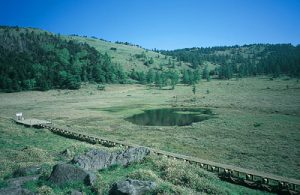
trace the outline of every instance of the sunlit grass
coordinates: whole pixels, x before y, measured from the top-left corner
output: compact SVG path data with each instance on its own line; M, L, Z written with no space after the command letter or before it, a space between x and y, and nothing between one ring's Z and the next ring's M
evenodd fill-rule
M73 130L90 134L147 146L164 150L188 155L223 163L299 179L300 143L300 101L300 83L295 79L279 79L270 80L264 77L244 79L224 81L220 80L204 81L197 85L196 96L192 92L192 87L181 85L176 86L175 90L160 90L140 85L107 85L105 91L98 91L96 85L85 85L78 91L64 90L53 90L46 92L25 92L5 94L0 94L1 103L0 126L1 135L0 142L0 148L2 156L0 166L1 178L8 177L16 168L34 164L46 164L50 166L63 159L58 154L67 148L74 148L75 153L83 152L92 145L54 135L47 130L27 128L15 124L8 119L21 110L26 117L31 117L48 120ZM146 109L167 108L171 106L201 108L209 108L216 114L214 118L185 127L148 127L135 125L123 119L134 114L142 112ZM154 173L157 177L164 180L160 174L151 169L152 164L149 169L144 167L136 167L136 169ZM174 185L165 178L165 182L170 182L167 186ZM121 179L123 170L118 170ZM134 174L128 171L124 176ZM113 181L108 178L106 182ZM28 158L29 153L33 158Z

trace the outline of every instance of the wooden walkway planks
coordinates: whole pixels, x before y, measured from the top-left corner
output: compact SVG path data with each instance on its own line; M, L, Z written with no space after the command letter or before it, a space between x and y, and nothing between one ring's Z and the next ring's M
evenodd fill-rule
M44 120L37 119L33 118L29 119L19 120L15 120L15 122L26 126L34 126L44 124L51 124L51 122Z
M267 185L277 186L280 187L284 186L289 189L300 192L300 180L280 176L247 169L215 162L194 157L187 156L180 154L164 151L147 147L145 147L149 149L152 153L185 161L190 163L194 163L209 171L219 173L230 173L232 176L235 172L237 175L237 177L240 177L242 173L246 176L245 180L254 181L254 177L259 180L263 183ZM113 146L120 145L127 147L144 147L138 145L120 141L117 141L97 136L79 133L68 129L68 130L58 127L54 126L54 124L40 124L39 127L46 128L53 132L64 136L69 138L73 138L91 143L97 143L105 145Z

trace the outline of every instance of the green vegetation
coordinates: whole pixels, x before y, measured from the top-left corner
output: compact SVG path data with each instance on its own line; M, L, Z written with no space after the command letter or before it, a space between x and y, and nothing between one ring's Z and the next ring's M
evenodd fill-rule
M143 84L147 83L146 77L147 72L151 69L165 76L158 85L172 85L173 89L178 82L180 76L175 74L177 70L189 67L180 62L180 67L175 67L175 62L169 58L164 58L161 54L143 49L132 44L118 42L117 44L95 38L91 38L75 36L65 36L57 35L37 29L0 26L0 90L7 92L27 90L69 89L79 89L82 82L111 83L128 83L127 76L136 81ZM134 65L129 67L128 64ZM152 81L147 82L152 84Z
M0 93L0 150L1 154L0 165L0 189L8 185L4 179L12 177L13 171L20 167L35 165L42 165L43 173L40 181L27 183L25 187L41 194L63 194L74 188L79 189L88 194L97 192L107 194L112 183L126 177L151 180L158 183L159 187L156 193L167 194L190 194L197 193L220 194L259 194L263 193L220 181L216 176L205 171L194 165L189 165L178 161L151 156L141 163L125 167L116 166L99 172L97 184L93 189L80 183L69 184L62 187L53 186L46 181L54 164L71 160L60 153L68 148L73 156L93 148L108 149L103 147L61 137L43 129L26 128L12 123L9 119L17 112L22 111L26 118L36 118L50 120L56 124L70 128L76 131L154 148L278 175L299 179L299 149L300 83L295 77L300 77L300 47L287 44L274 45L260 44L228 47L196 48L171 51L150 51L133 44L125 42L112 43L95 37L63 36L32 28L2 27L0 29L0 92L10 92L23 91L18 93ZM148 109L167 108L172 107L209 108L216 117L188 126L145 126L135 125L123 119ZM27 92L25 90L41 90Z
M23 187L39 194L67 194L73 189L79 190L88 194L107 194L110 188L114 182L127 178L149 180L157 182L159 188L153 193L172 194L189 194L199 192L205 192L209 194L265 194L262 192L253 190L224 182L219 179L213 174L205 171L197 166L184 163L180 161L167 159L154 156L150 156L140 163L135 163L126 167L116 166L100 171L97 176L98 178L94 187L85 186L83 183L68 183L62 186L56 186L47 181L54 164L71 160L60 153L66 149L70 149L72 156L85 152L92 148L96 148L101 150L117 150L120 148L112 149L105 148L99 145L93 145L59 136L54 134L47 130L41 129L27 128L13 123L7 119L0 118L0 132L2 136L0 138L1 163L0 170L0 188L6 187L7 185L4 179L10 178L13 171L19 168L34 165L38 165L42 167L42 174L39 180L27 182Z
M195 165L188 164L181 161L168 159L163 157L152 156L147 158L141 163L135 163L128 167L114 166L108 169L99 172L100 178L100 182L102 186L101 192L105 195L112 183L125 178L152 181L158 183L158 189L151 193L155 194L159 193L164 194L195 194L199 193L216 194L265 194L262 192L256 191L223 182L215 175L207 172Z
M120 65L124 68L125 72L130 73L133 69L138 72L142 72L146 73L150 69L159 70L162 68L166 69L171 68L175 68L179 70L186 69L190 67L190 63L179 62L174 59L170 57L157 52L157 50L153 50L153 51L142 48L140 46L124 42L119 42L113 43L109 41L104 40L100 38L92 38L84 37L76 35L69 36L61 36L67 40L72 40L81 43L85 43L89 45L94 48L101 53L107 53L112 58L112 62Z
M170 86L173 90L177 83L192 85L199 82L201 77L209 81L214 77L230 79L234 76L239 77L267 74L277 77L282 74L300 76L300 47L287 44L272 45L268 44L260 44L240 46L224 47L182 49L171 51L150 51L133 44L125 42L112 43L95 37L89 38L75 35L67 36L56 35L42 30L28 28L10 27L0 26L0 90L8 92L27 90L46 90L55 88L62 89L79 89L82 82L111 83L127 83L154 84L159 88Z
M193 96L192 86L179 85L173 90L160 90L137 84L110 84L105 86L105 91L97 90L97 85L84 85L80 90L52 90L45 92L38 92L0 93L0 104L1 110L0 117L9 117L21 110L26 118L30 117L51 120L57 125L68 126L77 131L128 142L177 153L201 158L222 163L298 179L300 179L298 162L299 134L300 125L299 121L299 93L300 83L295 79L284 77L270 80L269 77L258 77L256 78L242 78L238 80L213 80L196 84L196 92ZM187 126L162 127L158 126L151 127L135 125L123 119L142 112L146 109L167 108L172 106L200 108L205 107L210 109L216 114L214 118ZM10 140L10 133L3 133L3 138ZM4 123L1 128L6 129L8 124ZM9 141L14 145L14 141Z
M29 29L23 29L7 27L0 27L0 90L10 92L14 91L39 89L40 90L46 90L54 88L67 89L76 89L80 88L81 82L114 83L124 83L126 80L126 75L121 67L112 63L110 57L106 54L102 54L93 48L86 44L80 44L73 41L67 41L61 38L61 36Z
M208 74L214 75L218 75L219 78L225 79L229 79L236 75L240 77L262 75L268 74L277 77L281 74L284 74L295 77L300 77L300 45L296 46L289 44L253 44L251 45L225 47L199 48L193 48L179 49L172 51L161 51L163 54L175 57L180 61L190 62L193 67L198 67L206 62L209 62L215 64L215 69ZM207 67L205 67L204 75L207 75ZM204 76L206 79L208 76Z

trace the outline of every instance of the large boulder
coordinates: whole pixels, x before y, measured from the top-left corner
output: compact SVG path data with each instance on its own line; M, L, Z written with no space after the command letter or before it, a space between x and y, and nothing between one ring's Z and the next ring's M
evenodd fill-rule
M69 164L58 164L54 166L51 174L49 178L49 181L57 185L62 185L69 182L81 181L88 185L93 185L94 181L96 180L96 176L94 174L82 169L82 168Z
M77 156L73 159L73 163L77 164L77 165L86 170L90 170L94 171L109 167L113 165L119 164L120 165L127 165L133 162L139 161L141 160L150 153L150 150L146 148L142 147L136 147L134 148L130 148L124 151L116 152L108 152L94 149L82 155Z
M127 180L116 182L118 183L114 183L110 191L110 195L142 195L146 193L156 189L157 186L155 182L147 181L134 180L130 179L125 179Z
M120 152L115 156L117 156L116 159L117 164L126 165L130 164L130 163L139 161L143 160L146 156L150 154L150 150L146 148L142 147L133 147L135 148L130 148L124 151L125 152Z

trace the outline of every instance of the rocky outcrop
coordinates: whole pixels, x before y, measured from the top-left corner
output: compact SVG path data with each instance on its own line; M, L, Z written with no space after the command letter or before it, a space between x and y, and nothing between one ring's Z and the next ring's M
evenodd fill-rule
M109 152L98 150L92 150L82 155L80 155L74 158L72 162L84 169L94 171L109 167L110 166L118 164L121 165L127 165L133 162L136 162L141 160L150 153L150 150L146 148L142 147L136 147L134 148L130 148L124 151L118 152Z
M142 195L146 193L156 189L157 186L155 182L147 181L134 180L130 179L125 179L127 180L116 182L118 183L114 183L113 186L110 191L110 195Z
M96 180L96 176L94 174L82 169L82 168L69 164L58 164L54 166L51 174L49 178L49 181L57 185L62 185L68 182L81 181L88 185L93 185L94 181Z

